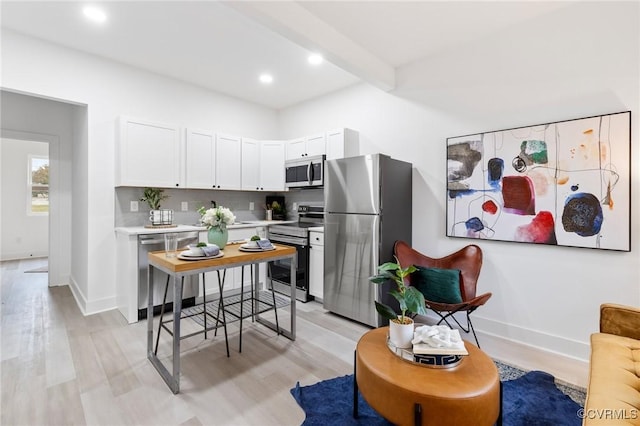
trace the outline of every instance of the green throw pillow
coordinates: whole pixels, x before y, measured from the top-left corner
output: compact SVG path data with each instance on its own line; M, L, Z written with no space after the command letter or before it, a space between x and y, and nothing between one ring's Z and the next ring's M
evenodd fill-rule
M454 304L463 302L460 289L460 270L452 269L428 268L417 266L417 270L412 274L411 281L414 286L424 295L425 299L435 302Z

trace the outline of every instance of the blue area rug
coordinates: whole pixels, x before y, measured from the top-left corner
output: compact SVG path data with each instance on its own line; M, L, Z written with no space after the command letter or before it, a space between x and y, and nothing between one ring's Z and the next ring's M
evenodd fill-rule
M556 387L553 376L540 371L533 371L513 380L503 381L503 426L580 426L581 421L576 412L582 407ZM304 426L327 425L391 425L369 406L360 394L358 397L359 419L352 418L353 386L353 375L326 380L313 385L301 387L298 382L290 392L306 414Z

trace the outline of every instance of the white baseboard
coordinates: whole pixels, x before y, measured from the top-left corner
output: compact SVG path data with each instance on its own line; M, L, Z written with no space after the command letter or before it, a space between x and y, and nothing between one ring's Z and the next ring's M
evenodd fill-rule
M481 332L476 330L482 349L492 358L520 368L524 370L541 370L553 375L557 379L583 388L587 387L589 372L589 362L563 354L547 350L497 336ZM473 336L469 336L468 340L473 341Z
M18 252L2 252L0 255L0 261L21 260L31 259L46 258L48 257L48 253L38 253L34 254Z
M117 309L116 298L112 297L102 299L94 301L88 301L83 292L82 292L74 279L70 278L70 284L69 286L73 295L82 314L85 316L107 311Z
M87 306L86 298L73 277L70 277L69 282L69 286L73 296L82 314L86 316L86 304Z

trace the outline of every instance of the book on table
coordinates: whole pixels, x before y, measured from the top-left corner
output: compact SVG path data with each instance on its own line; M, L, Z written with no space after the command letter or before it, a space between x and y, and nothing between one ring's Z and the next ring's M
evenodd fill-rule
M465 347L463 341L461 345L457 345L450 347L434 347L424 343L413 344L413 354L416 355L469 355Z

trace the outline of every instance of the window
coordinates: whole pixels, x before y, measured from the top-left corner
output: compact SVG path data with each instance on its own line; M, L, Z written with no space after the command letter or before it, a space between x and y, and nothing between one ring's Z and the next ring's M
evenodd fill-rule
M43 214L45 215L49 213L49 158L44 156L29 156L29 164L28 193L30 197L28 204L28 214Z

